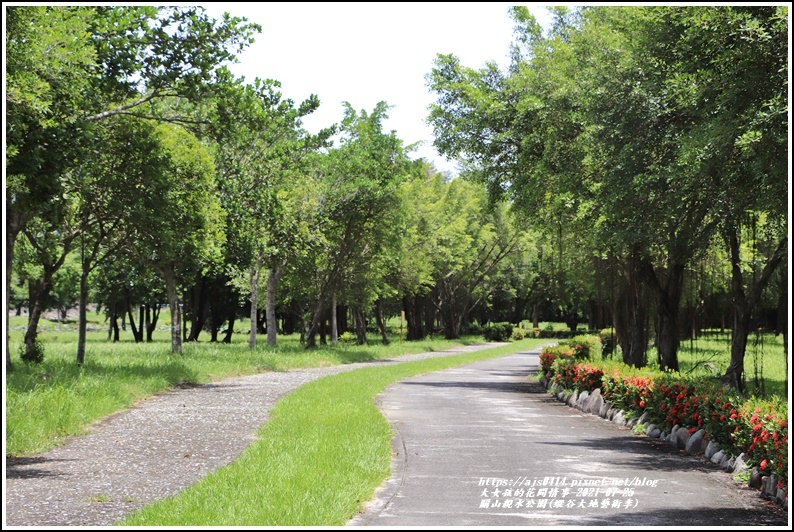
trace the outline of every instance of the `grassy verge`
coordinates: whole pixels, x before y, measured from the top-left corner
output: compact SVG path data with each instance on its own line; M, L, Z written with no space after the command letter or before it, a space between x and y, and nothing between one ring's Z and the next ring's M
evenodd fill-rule
M23 331L13 330L9 345L15 366L15 370L6 375L6 456L21 456L37 454L60 444L65 437L85 432L92 423L115 412L129 407L137 401L166 390L180 383L203 383L234 376L307 367L316 367L382 359L406 354L448 349L455 346L484 341L480 338L470 337L452 341L436 337L416 342L400 342L398 337L393 337L391 345L341 345L335 348L325 346L308 351L299 345L299 335L281 336L277 348L270 348L261 342L254 351L249 350L244 335L237 335L231 345L204 342L185 344L183 356L172 355L166 335L156 342L136 344L131 340L108 344L106 331L88 333L86 363L80 368L75 363L77 333L65 324L45 323L48 330L40 335L45 351L44 363L37 365L23 364L16 354L22 339Z
M355 515L390 473L392 430L374 404L374 397L391 383L415 375L499 356L542 345L546 340L528 339L497 348L466 354L428 359L391 366L361 369L313 381L281 399L272 411L270 420L260 429L258 442L249 447L237 461L213 473L194 486L176 496L154 504L129 517L121 524L139 526L340 526Z

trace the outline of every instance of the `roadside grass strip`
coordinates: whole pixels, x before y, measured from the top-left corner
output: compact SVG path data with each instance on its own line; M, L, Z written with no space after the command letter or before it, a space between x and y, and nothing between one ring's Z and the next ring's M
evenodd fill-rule
M527 339L492 349L373 368L364 368L321 378L301 387L280 399L271 412L271 418L259 429L258 438L235 462L212 473L193 486L175 496L145 507L119 524L135 526L342 526L361 510L376 490L390 475L392 430L374 403L375 396L392 383L416 375L527 350L542 345L545 340Z
M321 367L393 357L405 354L442 350L483 340L470 337L457 340L430 338L422 341L397 343L397 338L389 345L344 345L306 350L299 342L299 335L283 336L275 348L262 344L252 351L242 339L230 345L219 343L187 343L182 356L171 354L169 342L139 343L126 342L112 343L100 340L103 336L94 332L85 364L81 367L75 365L76 333L58 333L58 339L45 335L46 355L42 364L24 364L17 360L15 370L6 374L6 456L34 456L65 442L67 437L85 433L96 422L113 413L129 408L137 402L182 384L199 384L237 376L298 368ZM21 331L14 331L10 350L15 353L21 343Z

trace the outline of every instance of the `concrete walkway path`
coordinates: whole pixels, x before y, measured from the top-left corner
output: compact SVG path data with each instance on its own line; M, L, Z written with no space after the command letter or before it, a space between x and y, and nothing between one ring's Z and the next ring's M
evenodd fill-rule
M745 487L702 457L691 456L593 415L583 413L556 400L526 375L537 368L539 351L529 351L419 376L394 384L379 396L379 405L396 432L393 476L383 485L367 511L347 523L352 526L391 527L432 526L455 527L498 527L601 526L612 527L699 526L710 527L762 525L787 527L786 513L763 502L758 492Z
M169 391L150 398L129 409L110 416L95 425L88 434L70 438L62 445L38 456L5 459L5 496L3 528L37 526L42 527L111 526L143 506L173 495L194 484L213 471L235 460L256 438L257 431L269 418L269 413L278 399L302 385L321 377L366 367L383 366L436 357L452 356L505 345L501 343L486 343L433 352L406 355L387 359L328 367L264 373Z

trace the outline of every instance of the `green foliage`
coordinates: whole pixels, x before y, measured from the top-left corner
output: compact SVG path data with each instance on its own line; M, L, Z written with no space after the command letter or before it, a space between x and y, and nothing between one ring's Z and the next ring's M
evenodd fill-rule
M551 245L558 265L543 273L560 313L575 315L599 284L597 264L606 250L623 264L623 274L645 289L634 310L638 316L649 299L655 299L662 366L676 368L677 317L684 272L709 245L719 229L728 243L732 232L744 225L748 213L763 212L779 220L785 211L787 120L786 108L788 11L786 7L702 6L590 6L552 9L553 26L545 36L525 8L511 9L517 30L509 68L502 72L491 63L480 69L466 68L455 55L439 55L426 81L436 97L429 114L437 148L447 156L462 160L465 177L484 183L493 197L509 196ZM785 231L777 232L765 256L772 272L786 247ZM763 287L736 278L734 286L748 286L732 296L739 306L747 296L753 307ZM644 319L624 326L639 334L621 334L622 339L641 338ZM640 364L645 345L635 345L625 355ZM736 252L733 272L744 268Z
M32 347L25 344L20 345L19 354L21 360L27 364L38 365L44 361L44 354L45 354L43 346L40 340L36 338L33 343Z
M483 335L486 340L497 342L503 342L511 339L513 332L513 325L508 322L502 322L500 323L490 323L483 327Z
M524 339L526 335L524 329L517 327L513 327L513 330L511 335L511 339L515 341Z
M601 351L602 357L606 358L616 351L617 343L617 338L614 328L602 329L598 334L601 342Z
M338 338L339 342L343 344L350 344L354 343L356 339L355 335L351 332L349 331L345 331L345 332L339 335Z
M601 356L601 341L598 335L581 335L580 336L576 336L569 340L562 342L564 345L568 345L573 351L573 357L579 360L592 359L596 359Z

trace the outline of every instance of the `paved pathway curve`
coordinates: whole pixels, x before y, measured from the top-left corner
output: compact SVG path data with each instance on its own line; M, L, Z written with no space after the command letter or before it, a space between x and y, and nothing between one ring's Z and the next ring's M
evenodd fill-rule
M384 365L475 351L505 344L491 343L463 347L442 351L402 356L386 360L320 368L266 373L171 391L154 397L131 409L109 417L95 426L89 434L69 439L67 443L40 456L6 460L4 529L8 526L110 526L144 505L175 494L238 457L255 439L257 430L269 418L269 412L280 397L305 383L323 376L375 365Z
M391 385L378 397L379 405L396 432L393 475L381 488L367 511L350 521L348 525L385 527L436 526L515 526L640 526L742 526L763 525L788 527L785 513L764 503L757 491L747 489L705 459L679 452L663 443L632 434L629 429L561 404L527 376L529 370L537 368L539 351L529 351L418 376Z

